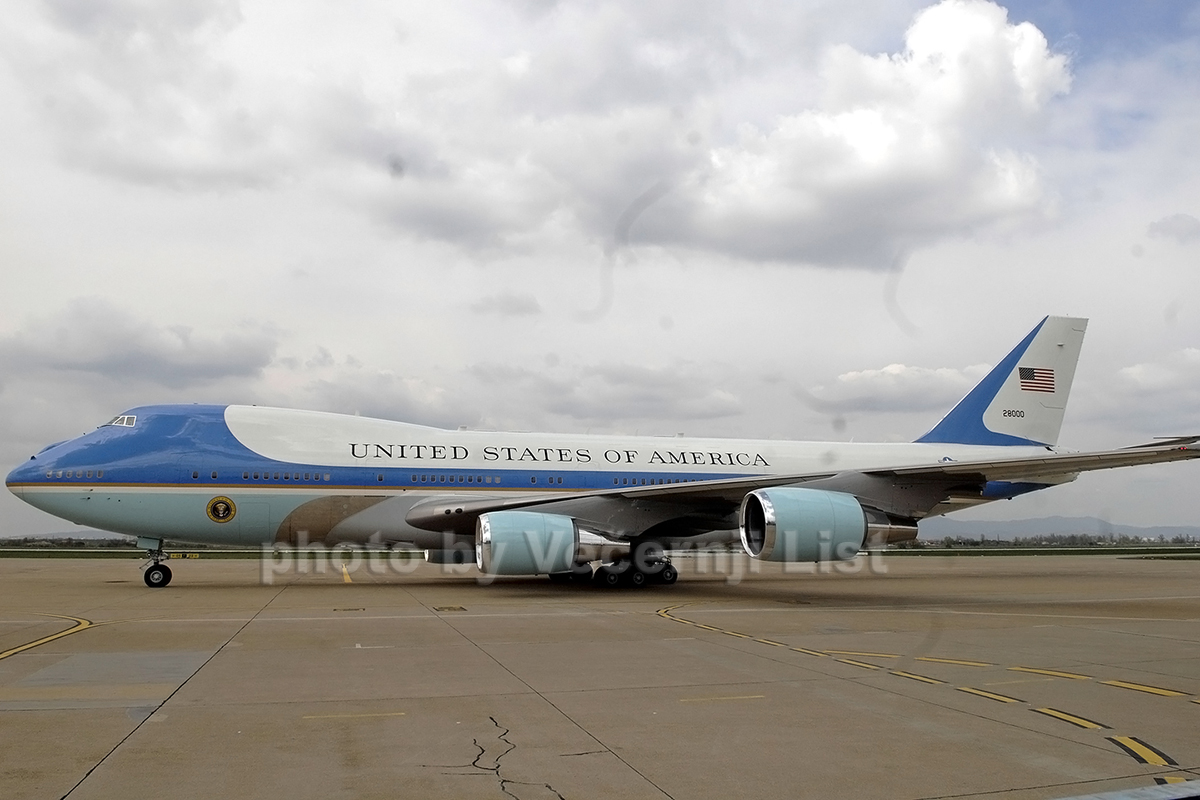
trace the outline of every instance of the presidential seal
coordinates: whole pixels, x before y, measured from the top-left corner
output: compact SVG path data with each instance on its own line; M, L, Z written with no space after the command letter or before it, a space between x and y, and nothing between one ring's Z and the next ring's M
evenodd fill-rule
M208 517L213 521L219 523L224 523L233 519L236 513L236 508L234 502L227 497L219 496L214 498L208 503L207 510Z

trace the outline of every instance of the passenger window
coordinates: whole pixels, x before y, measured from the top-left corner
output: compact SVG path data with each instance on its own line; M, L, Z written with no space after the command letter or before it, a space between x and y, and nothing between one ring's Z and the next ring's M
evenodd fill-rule
M211 478L215 481L218 477L218 472L214 470L211 474Z
M87 472L87 476L88 478L92 478L93 476L93 472L92 470L88 470Z
M279 479L280 475L277 471L275 474L274 472L274 479L277 480Z
M245 480L249 479L249 473L247 472L243 472L243 479Z
M193 471L192 474L192 478L197 480L199 475L198 471Z
M383 474L378 474L377 476L377 480L381 482L385 479Z
M331 474L329 473L325 473L324 478L325 482L331 480Z
M104 475L104 471L102 470L98 470L97 473L97 477L101 479Z
M531 476L531 484L535 484L537 483L537 479L535 476Z
M491 476L487 476L485 479L485 482L489 484L493 481L492 480Z
M62 470L58 470L56 476L58 478L62 478L63 476L63 472Z

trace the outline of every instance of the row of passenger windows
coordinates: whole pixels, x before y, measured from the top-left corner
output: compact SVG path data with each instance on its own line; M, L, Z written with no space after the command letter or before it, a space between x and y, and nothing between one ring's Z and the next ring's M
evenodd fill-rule
M243 480L262 480L331 481L331 473L303 472L251 472L247 471L243 473ZM501 484L501 476L423 475L412 474L411 483L440 483ZM46 473L46 478L103 478L104 470L51 470ZM656 485L689 482L693 479L613 478L614 485ZM562 485L563 477L552 476L546 479L546 483L553 485ZM197 480L200 476L200 471L192 471L192 479ZM216 480L219 476L217 471L211 471L210 478ZM379 483L384 481L385 475L381 473L376 476ZM538 484L538 478L531 475L530 484Z
M443 483L500 484L502 479L498 476L446 475L411 474L411 483ZM331 474L290 472L243 472L243 480L260 480L331 481ZM659 485L689 482L695 479L631 478L613 478L613 485ZM564 479L559 476L552 476L546 479L546 483L553 485L561 485ZM200 471L192 471L192 479L199 479ZM385 479L384 473L378 473L377 480L382 483ZM530 479L531 484L538 484L538 478L532 475ZM218 471L212 471L211 479L218 480ZM71 471L67 471L66 477L72 477ZM92 471L87 471L87 477L92 477ZM103 477L103 471L99 471L98 477ZM61 469L57 477L63 477ZM82 478L83 472L79 471L78 476ZM53 477L48 471L47 477Z
M444 475L423 475L411 474L411 483L456 483L501 484L500 476ZM384 481L384 475L380 473L377 477L379 481Z
M331 473L322 474L315 472L306 472L302 473L298 472L291 473L287 472L273 472L243 472L243 480L278 480L331 481ZM217 473L213 471L212 477L217 479ZM193 473L193 477L196 478L196 473Z
M46 478L94 478L92 477L101 478L105 475L103 470L51 470L46 473Z

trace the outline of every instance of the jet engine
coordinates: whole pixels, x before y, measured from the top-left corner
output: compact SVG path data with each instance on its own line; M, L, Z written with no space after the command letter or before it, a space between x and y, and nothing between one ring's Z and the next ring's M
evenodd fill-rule
M744 496L740 511L740 531L743 547L750 556L761 560L783 562L816 562L853 559L863 544L867 529L867 521L862 507L854 496L845 493L796 487L780 487L756 490Z
M565 516L521 511L500 511L479 515L476 528L476 562L481 571L488 574L507 575L523 575L557 573L571 570L575 563L580 536L573 519Z

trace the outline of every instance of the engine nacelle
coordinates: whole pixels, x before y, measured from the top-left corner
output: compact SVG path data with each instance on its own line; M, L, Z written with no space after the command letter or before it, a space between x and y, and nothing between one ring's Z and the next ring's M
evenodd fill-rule
M575 564L579 541L578 530L572 517L521 511L500 511L479 515L476 528L476 564L483 573L498 575L523 575L544 574L569 571Z
M816 562L853 559L863 544L867 528L867 521L862 507L854 496L843 493L797 487L780 487L756 490L744 496L740 512L740 531L743 547L750 556L762 560L782 562Z

